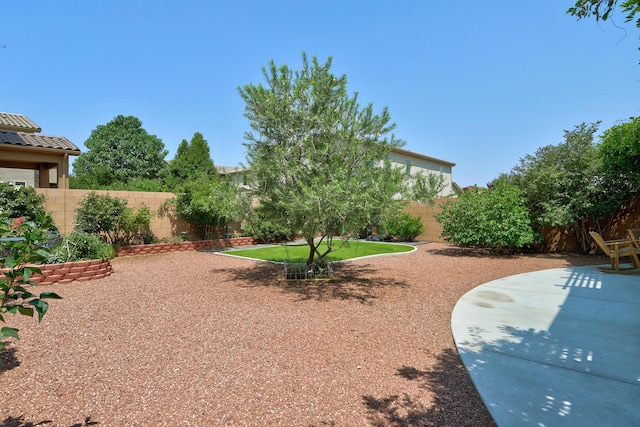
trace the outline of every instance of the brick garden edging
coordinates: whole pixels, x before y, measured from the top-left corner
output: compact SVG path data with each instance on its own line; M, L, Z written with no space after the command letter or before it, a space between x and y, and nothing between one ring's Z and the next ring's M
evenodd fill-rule
M109 260L90 260L53 264L38 265L43 275L35 274L31 277L32 281L39 285L50 285L56 283L69 283L73 281L86 281L110 276L112 272L112 267ZM196 241L130 246L119 248L117 256L124 256L160 253L176 251L222 249L234 246L245 246L255 244L253 237L237 238ZM1 274L9 269L0 269Z
M121 256L138 255L160 253L176 251L197 250L226 249L225 248L240 246L254 245L256 241L251 237L243 237L239 238L219 239L195 241L191 241L176 243L168 243L128 246L119 248L117 256Z
M111 275L112 267L109 260L104 260L99 259L95 260L79 261L54 264L50 264L38 265L43 275L37 274L33 274L30 279L38 285L50 285L56 283L69 283L73 281L86 281L105 277ZM8 271L8 269L2 269L0 272Z

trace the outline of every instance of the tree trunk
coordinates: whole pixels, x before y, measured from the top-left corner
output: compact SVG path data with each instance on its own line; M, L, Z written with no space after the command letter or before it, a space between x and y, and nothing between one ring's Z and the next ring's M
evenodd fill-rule
M307 261L307 266L313 265L315 257L316 249L314 245L314 240L312 236L311 238L307 238L306 241L309 246L309 255Z

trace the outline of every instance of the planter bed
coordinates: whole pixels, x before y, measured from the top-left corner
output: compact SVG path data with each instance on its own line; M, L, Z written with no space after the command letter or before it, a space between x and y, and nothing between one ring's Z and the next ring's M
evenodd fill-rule
M32 281L39 285L50 285L56 283L67 283L75 281L86 281L110 276L112 272L111 262L107 260L90 260L53 264L46 264L39 266L42 273L32 275ZM235 246L245 246L254 244L253 238L249 237L237 238L193 241L178 243L164 243L121 247L118 251L118 257L124 256L181 251L224 249ZM1 269L0 272L8 271L8 269Z
M96 279L111 275L112 267L109 260L88 260L86 261L79 261L54 264L47 264L38 266L41 270L42 274L33 274L31 280L38 285L50 285L56 283L68 283L74 281L84 281ZM7 269L2 269L1 272L9 271Z

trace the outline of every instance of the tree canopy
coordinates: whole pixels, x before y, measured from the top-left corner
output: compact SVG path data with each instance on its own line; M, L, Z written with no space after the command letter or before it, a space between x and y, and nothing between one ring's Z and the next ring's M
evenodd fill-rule
M629 22L635 19L636 27L640 29L640 0L627 0L620 2L617 0L577 0L573 6L567 10L567 13L580 19L593 16L597 21L601 20L605 21L610 19L612 14L616 10L616 6L620 6L621 11L625 14L625 22Z
M610 213L621 205L616 193L605 180L597 143L593 139L600 123L582 124L569 131L565 131L565 141L557 145L549 145L538 149L534 155L528 155L521 159L519 165L515 166L508 177L509 181L519 187L525 195L534 225L538 227L551 226L563 226L572 232L579 249L586 251L589 240L586 227L588 222Z
M609 180L611 180L616 189L628 192L628 196L623 194L623 198L629 198L633 194L638 194L640 191L640 117L636 117L620 123L611 127L604 132L601 138L600 150L602 158L604 172Z
M245 134L248 161L254 181L254 193L273 220L281 223L286 228L301 232L310 247L308 263L324 264L325 255L334 250L332 236L349 236L369 224L379 224L384 213L397 207L399 196L407 193L407 177L403 170L391 166L388 157L391 149L403 145L391 133L395 126L386 107L378 114L374 113L372 103L362 107L358 101L358 93L351 95L347 92L347 75L337 76L331 72L332 57L322 64L314 57L309 62L307 55L302 53L302 69L294 71L286 65L277 66L272 60L262 71L266 84L249 84L238 90L245 103L245 116L249 121L252 131ZM330 242L326 253L316 252L320 242L313 240L317 236Z
M185 138L178 147L174 159L169 163L168 170L168 175L165 181L169 189L174 189L180 186L183 182L196 180L204 177L215 178L218 176L216 168L210 154L210 149L208 144L201 133L196 132L189 143Z
M580 19L587 17L594 16L596 20L605 20L609 19L619 2L622 12L626 14L626 22L629 22L633 20L637 14L640 14L640 0L628 0L620 2L617 0L577 0L574 6L568 9L567 13ZM640 17L636 21L636 26L640 28Z
M126 182L133 179L154 180L163 178L166 174L166 165L165 158L168 153L161 139L154 135L150 134L142 127L142 123L137 117L119 115L105 125L99 125L92 131L90 136L85 142L88 151L80 155L73 164L73 175L75 179L75 186L82 188L94 188L107 187L117 182Z

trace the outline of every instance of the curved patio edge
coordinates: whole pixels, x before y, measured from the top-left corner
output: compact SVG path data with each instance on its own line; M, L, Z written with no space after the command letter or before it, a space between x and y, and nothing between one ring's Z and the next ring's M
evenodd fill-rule
M461 358L489 412L499 426L575 426L640 425L640 337L640 276L602 273L597 267L575 267L546 270L507 277L478 286L464 295L454 307L451 322L453 336Z

